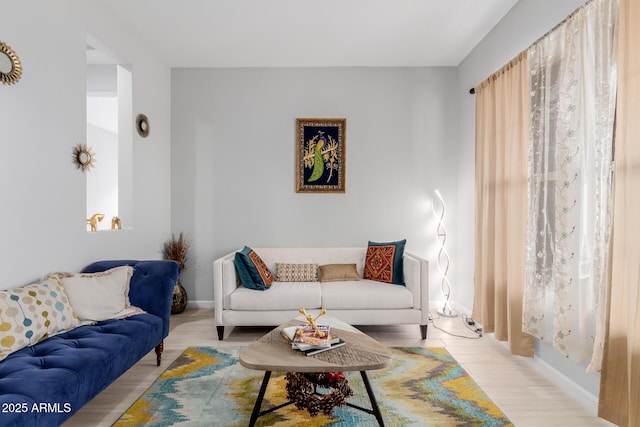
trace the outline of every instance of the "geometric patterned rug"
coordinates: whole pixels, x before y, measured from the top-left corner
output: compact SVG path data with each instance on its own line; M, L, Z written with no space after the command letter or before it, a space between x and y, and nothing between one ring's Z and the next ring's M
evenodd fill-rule
M118 427L147 426L151 427L178 426L247 426L265 372L245 369L238 362L239 347L190 347L180 356L121 417L114 425ZM435 426L439 427L514 426L448 352L444 348L392 347L393 361L389 368L367 372L386 426ZM368 427L377 425L374 416L345 406L335 409L333 418L320 414L315 417L290 405L257 419L256 426L329 426ZM273 372L262 405L262 410L286 402L284 373ZM346 372L347 377L355 395L347 401L363 407L371 408L359 372Z

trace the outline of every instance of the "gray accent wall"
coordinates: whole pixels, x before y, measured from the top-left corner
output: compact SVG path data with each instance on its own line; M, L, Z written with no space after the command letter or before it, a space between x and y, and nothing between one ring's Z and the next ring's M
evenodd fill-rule
M172 77L172 230L186 232L193 240L193 257L183 280L191 299L205 301L213 299L212 260L243 246L320 247L345 246L366 246L367 242L407 239L407 250L433 261L437 253L435 221L431 205L435 188L439 189L448 203L447 222L456 223L457 117L456 68L259 68L255 69L173 69ZM304 194L295 192L295 118L346 118L346 192L342 194ZM440 299L439 273L433 262L431 290L434 299ZM452 259L455 264L455 248L451 246Z

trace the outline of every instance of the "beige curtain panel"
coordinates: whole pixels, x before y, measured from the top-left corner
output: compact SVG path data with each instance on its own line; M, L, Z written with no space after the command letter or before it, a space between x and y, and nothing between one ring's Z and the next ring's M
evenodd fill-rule
M522 308L527 215L527 147L529 103L529 74L526 53L522 53L476 89L476 225L474 298L473 317L480 320L486 332L494 332L496 339L508 342L511 352L518 355L533 356L533 338L522 331Z
M612 260L609 316L602 369L599 402L599 416L621 426L640 426L640 205L638 191L640 184L640 25L640 2L636 0L620 0L618 69L617 122L615 140L615 150Z

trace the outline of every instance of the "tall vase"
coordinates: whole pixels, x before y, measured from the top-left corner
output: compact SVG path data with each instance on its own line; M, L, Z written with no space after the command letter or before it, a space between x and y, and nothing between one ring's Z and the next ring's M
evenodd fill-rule
M171 314L177 314L182 313L186 309L188 298L187 293L179 279L175 282L173 293L171 310Z

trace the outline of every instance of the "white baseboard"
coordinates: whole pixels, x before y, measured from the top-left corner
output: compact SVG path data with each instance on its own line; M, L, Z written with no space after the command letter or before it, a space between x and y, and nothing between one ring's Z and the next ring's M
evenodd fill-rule
M523 360L539 373L543 375L561 389L583 405L592 415L597 416L598 408L598 397L594 395L570 379L561 372L544 360L535 356L532 358L523 358Z
M214 301L212 300L199 300L191 301L193 300L188 300L187 304L187 308L200 309L213 309L214 307Z

